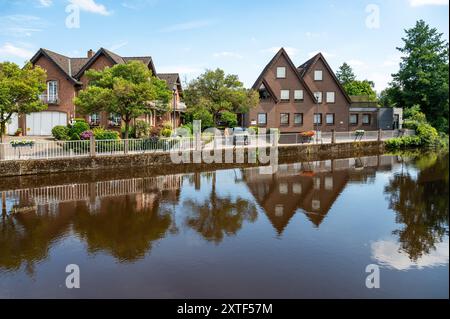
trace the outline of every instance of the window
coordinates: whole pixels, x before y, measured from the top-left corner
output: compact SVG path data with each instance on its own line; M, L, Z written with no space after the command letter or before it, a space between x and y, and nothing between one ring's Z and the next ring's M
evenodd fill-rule
M98 126L100 123L100 114L98 113L94 113L89 116L89 122L90 126Z
M283 125L289 125L289 113L280 113L280 124Z
M314 80L317 81L322 81L323 79L323 74L322 70L315 70L314 73Z
M286 67L277 67L277 71L276 71L277 73L276 74L277 78L286 78Z
M350 124L353 125L357 125L358 123L358 114L351 114L350 117Z
M288 101L290 100L289 93L290 93L289 90L281 90L280 97L282 102L283 101Z
M322 103L322 92L314 92L314 95L318 102L318 103Z
M366 125L370 125L371 121L371 115L369 114L363 114L362 117L362 124Z
M58 99L58 82L56 81L51 81L47 82L47 99L48 103L56 103Z
M318 113L315 113L314 116L314 124L319 125L323 124L322 123L322 114Z
M267 100L271 98L269 91L267 89L264 84L261 84L260 88L259 89L259 96L261 100Z
M267 114L265 113L258 113L258 124L263 125L265 125L267 122Z
M326 95L326 102L329 103L335 103L335 92L327 92Z
M335 114L333 114L329 113L331 114L326 114L326 124L331 125L335 124L334 123Z
M303 90L295 90L294 93L294 97L295 101L303 101L304 97L303 96Z
M303 123L303 113L295 113L294 116L294 124L297 125L302 125Z
M109 126L121 126L121 116L119 114L111 113L110 115L109 122Z

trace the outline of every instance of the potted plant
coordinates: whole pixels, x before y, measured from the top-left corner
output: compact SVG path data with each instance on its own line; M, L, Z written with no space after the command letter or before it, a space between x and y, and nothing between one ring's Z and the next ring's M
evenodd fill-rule
M35 144L35 142L30 140L14 140L10 142L10 143L13 148L22 147L28 146L31 147Z
M301 132L300 135L302 144L303 143L307 142L310 143L313 136L314 138L315 132L310 130L310 131Z

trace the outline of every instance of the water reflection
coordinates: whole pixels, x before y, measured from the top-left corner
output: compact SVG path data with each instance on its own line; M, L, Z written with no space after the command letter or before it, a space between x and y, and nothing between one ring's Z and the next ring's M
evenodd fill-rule
M416 158L410 165L404 165L401 171L394 175L385 188L385 192L388 196L389 207L396 212L396 222L400 225L399 229L394 230L393 234L397 236L400 244L398 249L405 252L413 262L428 254L433 253L436 249L436 244L442 242L445 236L449 236L449 229L448 225L449 211L448 193L449 189L448 180L449 165L448 154L440 158L433 152ZM448 241L447 243L447 263L448 261Z
M222 171L220 175L216 172L158 176L56 185L38 185L32 188L2 190L2 220L0 226L0 268L13 272L24 268L27 273L33 274L36 263L47 259L53 247L68 237L74 236L86 244L86 251L92 255L104 252L122 263L132 263L144 259L151 254L156 242L172 237L182 236L181 229L199 234L203 240L221 245L226 237L238 235L246 223L255 225L261 220L269 221L273 228L272 233L264 236L272 237L273 229L280 239L296 214L304 214L312 227L318 229L323 225L334 205L349 184L367 184L376 183L377 173L395 171L383 188L391 210L395 211L398 229L392 231L398 240L377 240L371 247L373 258L396 269L408 269L413 265L420 266L448 264L448 154L442 158L432 154L427 157L421 156L413 160L396 156L376 156L287 164L281 164L276 174L261 174L260 168ZM224 177L231 181L231 189L223 190L230 187L222 185ZM447 254L442 253L447 247Z

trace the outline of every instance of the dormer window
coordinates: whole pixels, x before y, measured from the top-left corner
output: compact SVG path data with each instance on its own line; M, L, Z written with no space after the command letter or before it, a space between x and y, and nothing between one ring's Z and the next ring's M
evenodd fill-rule
M56 81L48 81L47 84L47 102L50 103L56 103L58 100L58 82Z
M315 70L314 73L314 80L317 81L322 81L323 79L323 71L321 70Z
M276 74L277 78L286 78L286 67L277 67L277 72Z

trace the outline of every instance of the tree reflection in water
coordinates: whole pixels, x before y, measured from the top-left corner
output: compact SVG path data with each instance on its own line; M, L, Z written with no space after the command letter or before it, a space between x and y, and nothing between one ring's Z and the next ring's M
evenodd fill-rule
M448 199L448 172L449 168L448 157L448 153L439 157L434 153L420 156L413 164L418 169L417 178L413 177L408 171L408 167L400 173L395 175L391 178L389 183L385 188L385 193L388 195L389 207L396 211L396 222L404 226L400 229L394 230L392 234L397 235L399 240L401 249L404 250L412 261L417 261L417 259L435 249L435 244L443 241L444 237L449 235L448 220L449 216L448 211L449 204Z
M122 262L132 262L142 258L151 250L153 242L164 237L168 231L172 222L172 218L169 212L164 212L160 211L158 196L157 194L131 194L108 199L107 201L102 201L101 206L98 212L93 212L88 209L86 205L80 205L79 210L75 216L73 222L73 226L76 233L87 242L89 252L94 253L100 251L106 251Z
M212 188L209 196L207 200L200 204L191 199L184 201L183 204L189 212L185 219L185 223L204 237L207 241L212 241L218 244L222 241L225 235L229 236L234 235L241 229L244 221L254 222L257 218L257 211L255 205L246 200L239 197L234 200L229 197L219 197L216 191L216 172L212 173Z

